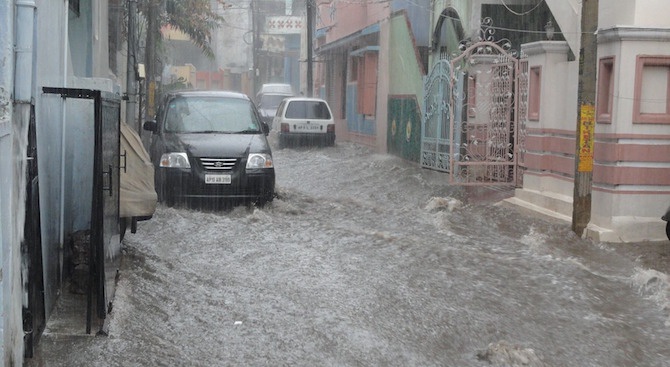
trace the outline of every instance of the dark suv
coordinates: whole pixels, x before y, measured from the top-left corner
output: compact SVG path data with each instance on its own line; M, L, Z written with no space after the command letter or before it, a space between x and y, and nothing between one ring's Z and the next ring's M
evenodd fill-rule
M156 120L145 122L144 129L153 132L150 149L151 158L156 170L156 189L159 200L170 206L177 202L201 200L206 203L216 199L236 199L251 200L263 205L273 199L275 184L275 174L271 150L266 137L269 130L268 125L261 121L258 111L250 99L242 93L213 91L185 91L171 93L165 96L157 111Z

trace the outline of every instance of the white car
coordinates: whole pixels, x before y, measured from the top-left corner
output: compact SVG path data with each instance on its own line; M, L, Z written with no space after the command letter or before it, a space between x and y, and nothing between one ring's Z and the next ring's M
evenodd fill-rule
M319 143L323 145L330 146L334 145L335 139L335 125L331 110L328 104L325 100L317 98L297 97L284 99L278 108L272 124L278 133L279 143L279 147L283 148L294 142L307 143Z
M272 83L270 84L264 84L256 96L255 102L262 119L271 128L273 119L276 114L276 110L283 99L294 96L291 85L287 84Z

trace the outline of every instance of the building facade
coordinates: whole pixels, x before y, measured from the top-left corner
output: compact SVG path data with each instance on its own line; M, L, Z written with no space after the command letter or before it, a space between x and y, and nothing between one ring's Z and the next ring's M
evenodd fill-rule
M420 163L423 155L421 130L426 128L427 104L427 85L434 67L445 59L453 60L469 45L478 40L506 40L511 47L510 54L519 59L524 77L512 83L525 84L526 92L519 90L507 103L523 107L519 116L509 118L510 134L509 155L514 156L515 180L507 183L518 187L512 202L568 221L572 220L577 138L584 136L584 131L577 132L579 69L581 33L581 2L576 0L516 1L484 0L442 0L431 2L346 3L324 2L319 4L314 46L317 53L315 90L330 103L337 119L337 139L354 141ZM584 235L600 241L613 242L660 240L664 238L662 215L670 204L669 124L667 119L670 103L668 88L668 23L662 15L670 5L662 1L636 0L623 5L613 0L599 0L598 29L593 40L597 48L597 101L594 107L593 132L586 131L592 142L590 170L593 176L591 218ZM482 105L493 101L486 89L478 89L474 69L462 82L463 105L471 107L453 126L476 125L478 116L490 115L496 111ZM453 136L445 146L459 144L459 137ZM488 34L482 38L482 25L486 20Z
M624 4L610 0L600 0L598 12L597 51L597 82L596 103L594 111L591 219L584 236L606 242L632 242L664 240L664 223L660 218L670 204L670 122L668 113L670 104L668 58L670 54L670 22L661 15L670 10L670 3L659 1L629 1ZM537 98L535 110L531 111L525 173L523 187L517 190L514 201L568 220L572 218L576 137L580 135L576 130L577 108L578 65L574 58L579 49L573 42L544 42L525 45L535 79L531 79ZM559 8L560 2L547 1L557 19L569 22L561 27L568 33L578 33L578 25L569 23L571 16L577 19L581 15L568 8Z
M76 88L109 92L120 99L126 73L126 55L121 29L123 19L119 0L107 0L56 2L43 0L15 1L11 0L0 3L0 60L4 60L0 69L0 151L5 159L0 164L0 242L2 249L0 287L0 357L4 366L20 366L32 350L53 311L62 287L70 233L91 227L91 203L93 174L94 118L93 101L63 98L44 89Z
M388 135L391 123L394 119L406 125L406 117L411 115L412 123L416 125L415 132L421 131L416 116L418 102L421 97L421 78L427 64L429 1L408 2L404 1L357 3L332 2L321 2L318 7L315 39L316 55L315 90L330 103L336 118L336 133L339 138L371 146L382 152L386 152L391 139ZM407 150L392 143L392 149L399 152ZM409 159L412 154L405 154Z

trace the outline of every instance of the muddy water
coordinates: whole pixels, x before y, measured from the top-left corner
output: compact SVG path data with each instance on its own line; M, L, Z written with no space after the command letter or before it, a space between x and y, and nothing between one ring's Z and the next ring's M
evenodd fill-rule
M445 176L389 156L375 154L356 145L340 144L332 148L300 148L275 151L278 199L264 208L244 206L218 211L160 207L151 221L141 222L137 233L126 235L124 261L110 322L110 336L63 341L47 334L42 345L46 353L52 352L48 365L145 366L149 365L246 366L270 365L323 366L486 366L497 363L502 366L670 366L670 316L668 312L668 277L645 268L605 246L576 238L565 223L539 218L495 201L475 200L464 189L447 185Z

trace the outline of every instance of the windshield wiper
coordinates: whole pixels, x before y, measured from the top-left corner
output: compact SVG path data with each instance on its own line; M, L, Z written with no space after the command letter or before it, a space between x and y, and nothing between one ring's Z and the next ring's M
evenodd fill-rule
M249 134L260 133L261 131L257 129L248 129L246 130L236 131L214 130L210 130L194 131L188 133L197 134Z
M202 131L194 131L191 133L200 134L207 134L224 133L230 133L230 132L215 130L204 130Z

